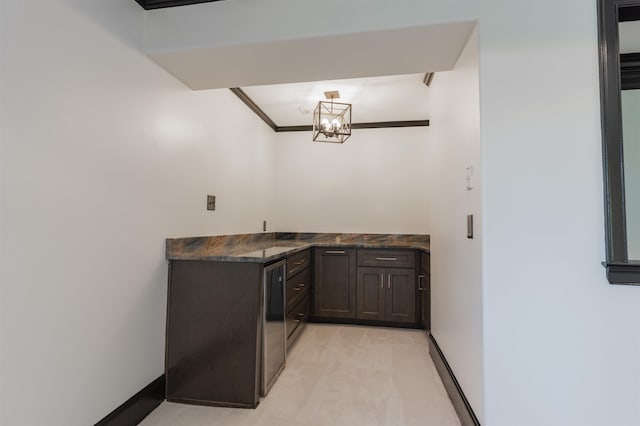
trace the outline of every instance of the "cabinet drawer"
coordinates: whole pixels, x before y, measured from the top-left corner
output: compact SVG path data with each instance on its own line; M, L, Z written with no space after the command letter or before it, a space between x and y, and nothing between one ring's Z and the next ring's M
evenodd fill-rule
M286 282L286 312L288 312L301 300L308 294L311 280L311 270L308 268L290 278Z
M357 255L357 260L358 266L392 267L412 268L415 267L416 258L416 254L414 250L381 250L359 249Z
M286 316L286 333L287 337L290 337L300 325L308 319L310 313L310 309L309 297L305 296Z
M311 258L310 254L310 250L304 250L304 251L297 253L287 257L287 278L291 277L301 271L309 267Z

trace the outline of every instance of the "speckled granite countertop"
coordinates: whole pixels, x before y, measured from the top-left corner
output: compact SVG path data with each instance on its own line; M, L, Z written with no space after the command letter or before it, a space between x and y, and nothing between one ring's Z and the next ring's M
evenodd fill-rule
M343 233L279 233L244 234L202 237L174 238L166 240L166 259L171 260L200 260L267 263L311 247L336 246L368 248L396 248L419 249L428 253L430 249L430 236L423 234L365 234Z

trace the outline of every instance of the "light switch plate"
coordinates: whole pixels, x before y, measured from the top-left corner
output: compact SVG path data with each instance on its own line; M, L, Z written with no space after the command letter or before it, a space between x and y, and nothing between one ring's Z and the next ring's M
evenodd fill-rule
M466 167L466 189L469 190L473 189L473 166L470 166Z
M215 195L207 195L207 210L211 210L211 211L215 210L216 200L216 199Z

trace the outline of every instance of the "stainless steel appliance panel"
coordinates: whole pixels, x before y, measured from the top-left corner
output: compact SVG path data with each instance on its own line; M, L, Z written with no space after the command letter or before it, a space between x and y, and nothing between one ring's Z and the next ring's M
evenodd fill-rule
M275 263L265 266L264 275L264 305L262 347L262 381L261 391L262 395L266 395L284 367L286 359L285 299L285 261L280 261Z

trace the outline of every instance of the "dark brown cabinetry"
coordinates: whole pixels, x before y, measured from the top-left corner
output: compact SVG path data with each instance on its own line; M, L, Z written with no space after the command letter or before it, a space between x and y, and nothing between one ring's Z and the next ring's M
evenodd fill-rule
M291 278L298 273L304 270L309 268L311 263L311 250L305 250L294 254L287 257L287 279Z
M303 326L307 321L309 317L310 308L308 295L306 295L301 302L294 306L286 315L287 342L287 346L290 346L300 334L302 332Z
M416 323L416 278L415 269L399 268L387 268L386 306L385 319L388 321L408 323Z
M357 271L357 318L369 320L383 320L385 315L386 296L385 285L386 279L385 268L359 267Z
M428 331L430 330L430 288L430 255L420 251L420 273L418 276L418 287L421 304L421 324L424 329Z
M356 315L357 319L409 323L416 323L416 284L415 263L416 253L412 250L358 250L357 287L357 308Z
M318 318L355 318L356 310L356 250L338 247L314 248L314 316Z
M286 258L287 268L286 295L286 324L287 346L292 344L301 332L310 315L310 307L311 269L311 254L310 250L306 250L292 255Z
M416 250L388 250L360 249L358 252L357 264L360 266L391 267L397 267L414 268L416 263Z
M261 379L261 347L264 265L256 263L243 263L174 260L170 262L166 338L166 396L169 401L187 403L244 407L255 407L259 402Z
M268 263L186 260L170 260L166 338L166 396L168 401L240 407L255 407L258 403L270 364L265 356L266 343L275 343L281 348L284 362L285 340L287 348L299 336L311 314L315 321L430 328L430 303L429 254L410 249L359 249L334 246L308 249L287 256L286 265L281 257ZM276 291L267 292L267 282L280 282ZM269 271L277 268L277 280L269 280ZM270 295L279 293L281 298L275 301ZM277 315L269 310L278 308ZM275 329L274 333L268 334L268 329Z

